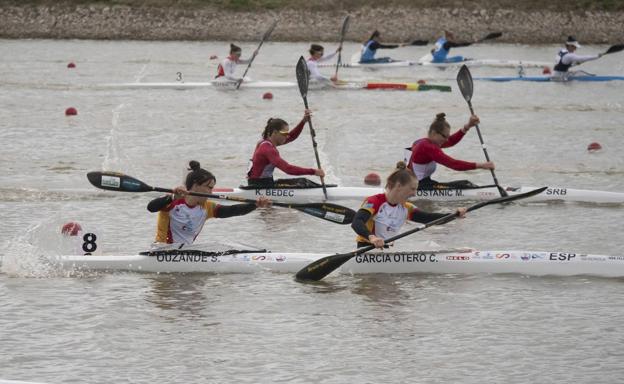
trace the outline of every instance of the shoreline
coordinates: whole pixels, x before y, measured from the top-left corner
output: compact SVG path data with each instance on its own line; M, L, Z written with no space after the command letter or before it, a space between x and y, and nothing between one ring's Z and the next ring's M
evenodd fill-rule
M131 40L182 40L257 41L272 21L279 17L280 21L271 38L272 41L337 41L342 20L348 11L330 11L296 10L287 8L272 10L238 11L210 6L188 9L172 7L132 7L124 5L111 6L98 4L72 5L0 5L0 38L16 39L27 38ZM410 41L416 39L435 41L443 29L451 30L462 40L475 40L493 31L500 31L504 34L496 42L531 44L560 44L569 35L573 35L583 44L612 44L621 41L624 12L588 11L540 11L509 9L412 8L403 6L385 9L365 6L350 11L351 23L346 37L347 41L364 41L375 28L381 30L384 41ZM447 20L442 27L440 20Z

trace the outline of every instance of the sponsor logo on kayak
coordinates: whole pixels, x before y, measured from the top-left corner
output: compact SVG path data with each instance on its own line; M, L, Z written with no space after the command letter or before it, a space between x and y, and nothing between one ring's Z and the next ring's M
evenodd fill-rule
M103 175L101 178L101 186L106 187L119 188L120 186L120 177L108 176Z
M470 256L446 256L446 260L457 261L466 261L470 260Z
M255 255L250 258L254 261L262 261L266 260L266 256L264 255Z
M572 253L551 252L549 255L549 260L554 261L569 261L577 256L576 254Z
M495 258L495 255L489 252L485 252L477 251L474 256L475 259L479 259L490 260Z
M567 189L565 188L548 188L545 192L546 195L550 195L563 196L567 195Z
M500 253L495 255L496 259L507 259L511 258L511 255L508 253Z
M255 190L255 194L256 196L279 197L294 197L295 195L295 190L291 189L257 189Z
M438 262L434 253L372 253L366 254L367 253L355 256L355 262L359 264L363 263L410 263Z
M613 260L624 261L624 256L609 256L608 258L609 260Z
M278 262L282 262L286 261L286 257L281 255L277 256L275 256L275 260Z
M580 258L585 261L597 261L602 262L607 261L607 258L606 257L597 255L593 256L585 255L579 255ZM624 261L624 257L620 257L622 261L623 259ZM612 256L608 258L611 259ZM616 258L618 257L613 257Z

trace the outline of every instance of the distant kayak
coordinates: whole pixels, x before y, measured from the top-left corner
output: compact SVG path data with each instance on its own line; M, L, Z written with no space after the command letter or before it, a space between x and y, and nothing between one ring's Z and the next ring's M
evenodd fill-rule
M610 75L604 75L602 76L598 75L594 76L586 75L579 75L577 76L570 76L566 78L561 78L549 76L525 76L503 77L475 77L474 80L478 80L500 82L520 81L535 82L562 82L577 81L594 82L617 81L624 81L624 76Z

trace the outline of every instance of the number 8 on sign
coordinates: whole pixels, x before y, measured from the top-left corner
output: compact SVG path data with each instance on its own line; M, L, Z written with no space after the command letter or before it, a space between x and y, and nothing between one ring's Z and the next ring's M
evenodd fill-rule
M85 253L85 255L90 255L97 249L97 245L96 242L97 236L93 233L86 233L83 237L84 242L82 246L82 248Z

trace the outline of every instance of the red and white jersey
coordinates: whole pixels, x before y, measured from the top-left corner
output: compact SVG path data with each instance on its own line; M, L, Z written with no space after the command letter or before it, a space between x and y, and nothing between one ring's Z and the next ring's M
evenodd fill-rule
M237 59L231 56L227 56L219 65L218 68L218 72L216 78L224 77L229 80L236 81L240 79L234 76L235 71L238 64L245 64L249 63L249 60L245 60Z
M459 160L453 158L445 154L441 149L453 146L459 142L464 136L464 132L461 129L449 137L447 141L440 147L428 138L423 138L415 141L412 146L411 155L408 166L414 173L419 180L430 177L435 171L438 163L455 170L460 171L471 170L476 169L476 163Z
M218 204L212 201L208 201L192 207L186 204L185 200L182 198L173 201L164 209L158 212L156 242L161 243L173 243L192 244L201 231L206 220L215 217Z
M323 56L317 60L310 56L306 61L307 66L310 73L309 78L312 81L330 81L330 79L326 77L321 74L318 67L318 63L324 62L332 59L337 53L336 52Z
M360 208L370 212L372 217L366 222L366 226L369 231L376 236L385 239L389 238L398 234L402 226L417 208L412 204L408 202L401 204L392 205L387 200L385 193L381 193L369 197L365 200ZM368 240L358 235L357 242L368 242Z

